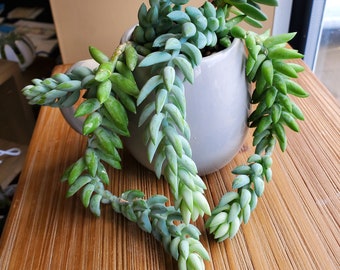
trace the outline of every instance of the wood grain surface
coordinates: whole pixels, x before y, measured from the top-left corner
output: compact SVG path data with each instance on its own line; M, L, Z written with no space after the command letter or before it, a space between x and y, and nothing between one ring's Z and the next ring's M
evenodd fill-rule
M340 112L339 105L308 68L297 81L311 94L309 98L296 101L304 112L306 120L300 124L301 130L299 134L288 131L288 148L283 155L278 148L273 157L273 180L268 184L248 224L243 225L235 238L218 243L205 231L202 218L196 223L202 232L201 240L211 255L211 261L206 263L206 269L326 269L331 270L340 269L339 229L340 215L339 192L340 186L339 149L339 118ZM133 223L111 210L109 206L102 207L102 216L98 219L82 206L80 199L75 196L66 200L67 185L59 181L62 172L82 154L86 141L68 126L58 109L42 108L28 151L26 162L0 243L0 269L7 269L127 269L154 270L177 269L177 264L152 236L142 231ZM151 172L141 167L128 153L123 152L123 171L110 170L111 181L110 190L117 195L128 189L135 188L143 190L147 197L158 192L170 196L167 184L162 180L157 180ZM250 133L241 152L224 168L203 178L208 187L206 195L211 206L216 205L222 194L231 189L232 176L230 172L235 165L244 163L252 150ZM68 66L58 66L55 71L64 71Z

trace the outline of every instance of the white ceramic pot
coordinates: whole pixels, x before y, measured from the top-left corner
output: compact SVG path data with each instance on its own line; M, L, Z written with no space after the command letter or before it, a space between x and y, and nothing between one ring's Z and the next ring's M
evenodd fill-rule
M229 48L222 51L203 58L202 63L195 70L195 77L194 84L185 83L187 106L187 121L191 130L191 136L190 143L192 148L193 158L201 175L208 174L224 167L235 155L240 150L247 132L247 120L249 108L249 96L248 85L245 74L245 66L244 46L240 40L234 40L232 44ZM142 164L153 171L153 166L147 161L146 148L143 142L143 134L144 126L138 129L139 114L142 110L144 103L139 106L137 115L130 115L130 121L129 126L131 137L124 139L125 146L134 157ZM137 69L135 73L138 84L142 85L138 79L142 80L146 78L145 69ZM90 60L77 63L77 65L85 65L93 68L97 64ZM79 132L81 129L81 124L77 123L76 125L71 123ZM66 115L66 119L70 122L69 115L69 111Z
M0 54L0 59L2 58L8 60L16 62L18 62L19 66L21 70L25 70L29 65L31 65L35 58L35 48L33 44L30 39L26 36L21 35L16 37L15 35L11 35L8 43L7 45L5 41L4 40L2 45L1 43Z

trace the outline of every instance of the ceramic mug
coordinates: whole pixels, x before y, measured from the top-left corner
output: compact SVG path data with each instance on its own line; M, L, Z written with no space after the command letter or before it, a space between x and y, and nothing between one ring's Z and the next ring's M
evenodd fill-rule
M224 50L203 58L201 64L195 68L194 85L185 81L186 111L187 114L186 119L190 127L191 133L190 143L192 150L192 157L196 164L200 175L208 174L218 170L225 166L236 154L242 146L247 130L247 120L249 109L249 85L246 79L245 72L245 53L242 41L235 39L230 47ZM149 169L153 170L153 165L148 162L146 147L143 142L144 125L138 128L138 120L145 102L137 108L137 114L133 114L129 115L129 128L131 136L124 139L124 145L136 160ZM78 119L73 118L74 109L70 108L62 108L63 115L70 125L79 132L81 132L82 122ZM144 73L146 69L136 68L135 73L137 83L140 87L148 75ZM75 64L72 68L80 65L92 68L96 68L98 64L93 60L85 60ZM127 40L131 33L131 30L123 36L122 41Z

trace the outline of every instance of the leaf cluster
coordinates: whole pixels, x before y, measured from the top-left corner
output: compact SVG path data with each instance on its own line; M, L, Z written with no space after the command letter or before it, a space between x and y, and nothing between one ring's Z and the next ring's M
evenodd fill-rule
M243 21L257 27L267 18L258 4L277 5L277 0L221 0L207 1L199 8L188 5L189 0L149 0L149 7L142 3L138 12L138 23L133 32L131 42L121 44L110 58L93 46L89 48L92 58L99 64L94 70L83 67L78 67L66 73L57 74L44 80L34 79L31 85L25 87L22 92L29 99L29 103L57 107L71 107L81 96L86 99L76 108L75 117L85 117L82 132L89 139L83 156L68 168L61 179L70 185L67 194L68 198L80 191L82 203L99 217L101 204L111 204L113 210L134 222L143 230L153 235L178 262L179 269L204 269L204 260L209 260L209 255L199 240L200 231L191 223L200 216L209 215L205 226L219 242L234 237L243 223L247 223L257 204L258 198L264 193L265 183L272 179L272 153L277 142L283 152L287 146L285 127L299 131L297 121L305 119L298 106L290 99L290 94L300 98L309 96L294 80L304 67L287 61L303 56L286 45L294 36L294 32L270 37L269 32L259 35L240 27L239 23ZM207 187L197 172L190 145L190 128L186 120L186 106L184 80L194 84L194 68L199 65L204 55L229 46L234 38L242 39L248 51L245 72L248 79L255 87L250 96L255 108L248 118L249 125L253 130L253 144L256 152L248 158L247 163L236 167L232 172L235 176L232 184L233 190L224 195L217 206L212 211L203 192ZM153 162L155 174L168 182L174 202L174 206L166 206L167 198L161 195L155 195L145 200L142 191L129 190L117 197L105 188L109 181L106 165L121 169L119 150L123 147L121 136L129 136L128 113L136 113L137 109L141 111L139 125L145 132L145 141L149 161ZM133 71L137 66L150 68L150 74L145 84L139 87L136 82ZM139 63L137 53L145 57Z

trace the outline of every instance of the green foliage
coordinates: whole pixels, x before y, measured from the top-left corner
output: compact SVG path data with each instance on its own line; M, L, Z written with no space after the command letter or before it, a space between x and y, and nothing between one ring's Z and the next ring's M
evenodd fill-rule
M80 191L82 204L99 217L101 204L111 204L113 210L134 222L143 230L153 235L178 262L179 269L204 269L204 260L209 260L209 255L199 240L200 231L191 222L204 215L210 216L206 223L206 227L218 242L234 237L242 224L247 222L265 188L265 183L272 179L272 153L277 142L283 152L287 146L285 127L299 131L297 120L304 120L302 112L289 96L308 97L307 92L293 80L304 67L285 61L303 56L296 51L285 46L294 36L294 32L271 37L267 32L261 35L246 30L238 25L243 21L261 28L261 21L267 19L258 4L277 5L277 0L224 0L206 1L201 7L183 6L189 0L152 0L149 7L142 3L138 12L139 25L134 29L131 42L120 45L110 58L93 46L89 48L92 58L100 64L94 71L81 66L65 74L57 74L44 80L34 79L31 85L25 87L22 92L29 99L29 103L59 107L71 106L79 99L81 89L85 89L84 100L75 111L75 117L84 116L83 133L89 139L84 155L66 170L62 178L70 185L66 195L69 197ZM232 185L234 190L225 194L215 208L211 210L204 193L206 186L197 172L189 142L191 129L186 121L186 106L184 80L194 84L194 68L199 65L206 52L212 53L230 45L233 38L242 38L249 53L245 69L248 80L256 85L250 101L256 106L248 120L253 131L253 144L256 152L248 158L247 163L236 167L232 172L235 176ZM169 185L174 202L174 206L166 206L167 197L156 195L145 200L142 191L130 190L117 197L104 188L110 181L105 165L121 169L119 150L123 147L120 136L129 136L127 111L135 112L138 106L142 111L138 124L144 127L148 158L150 162L154 161L154 170L157 177L163 176ZM151 68L150 77L139 90L132 73L137 65ZM139 64L137 52L145 57Z

